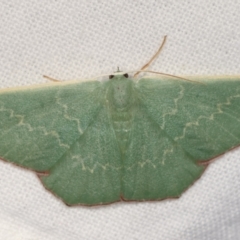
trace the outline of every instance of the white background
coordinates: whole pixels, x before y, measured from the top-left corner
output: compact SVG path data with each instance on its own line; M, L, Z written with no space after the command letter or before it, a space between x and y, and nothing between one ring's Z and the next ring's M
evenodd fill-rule
M140 68L152 55L157 49L164 35L168 35L167 42L159 58L152 66L152 70L160 71L177 75L240 75L240 1L221 0L217 1L205 0L187 1L183 0L153 1L118 0L114 1L74 0L0 0L0 88L47 82L42 78L43 74L64 80L88 78L115 71L118 65L123 71ZM130 203L118 203L106 206L94 207L68 207L45 190L33 173L0 161L0 239L34 240L43 239L50 240L80 239L89 240L102 239L106 240L125 239L129 240L144 239L174 240L178 239L191 240L220 239L218 240L240 239L240 149L238 148L221 157L210 166L200 179L178 200L167 200L160 202Z

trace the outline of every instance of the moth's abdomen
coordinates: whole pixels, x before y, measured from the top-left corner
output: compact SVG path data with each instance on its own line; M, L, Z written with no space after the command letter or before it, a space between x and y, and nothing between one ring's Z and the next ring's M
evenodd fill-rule
M112 112L112 118L113 126L118 143L120 149L123 155L125 153L128 145L129 137L131 132L132 122L132 115L129 110L126 112Z

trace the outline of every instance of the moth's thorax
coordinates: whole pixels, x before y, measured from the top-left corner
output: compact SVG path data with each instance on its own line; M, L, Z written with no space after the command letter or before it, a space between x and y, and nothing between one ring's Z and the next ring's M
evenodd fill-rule
M122 75L117 75L110 79L107 97L107 99L112 108L118 110L122 110L126 109L130 107L133 101L133 82L129 79L125 77Z

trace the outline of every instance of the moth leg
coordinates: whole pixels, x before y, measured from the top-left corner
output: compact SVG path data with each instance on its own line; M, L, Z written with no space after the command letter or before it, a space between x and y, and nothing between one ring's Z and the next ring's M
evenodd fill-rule
M55 79L51 77L44 75L43 76L43 77L51 81L56 82L62 82L62 80Z

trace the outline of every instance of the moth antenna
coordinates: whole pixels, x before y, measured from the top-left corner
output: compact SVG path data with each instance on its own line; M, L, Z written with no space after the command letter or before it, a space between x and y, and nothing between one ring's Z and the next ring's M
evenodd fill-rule
M201 84L205 84L203 83L198 81L192 80L182 77L181 77L174 75L161 72L159 72L148 70L140 70L139 73L141 72L145 72L157 74L165 76L169 76L170 77L179 79L184 80L190 82L198 83Z
M61 80L55 79L51 77L44 75L43 76L43 77L51 81L56 82L63 82Z
M152 57L140 70L141 71L136 72L133 77L135 77L143 70L149 67L150 64L157 58L161 51L166 41L167 35L165 35L161 44L158 50L157 51Z

